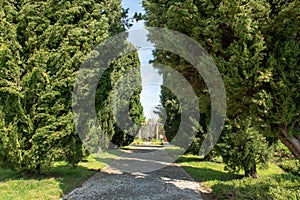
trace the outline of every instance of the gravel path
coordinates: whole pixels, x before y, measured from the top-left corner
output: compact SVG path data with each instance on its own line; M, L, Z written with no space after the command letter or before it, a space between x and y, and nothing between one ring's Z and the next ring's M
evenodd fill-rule
M177 164L171 162L174 160L161 148L157 147L137 147L134 149L128 150L120 157L112 163L101 172L97 173L83 184L81 187L74 190L65 196L63 199L90 200L98 200L103 199L107 200L111 199L130 200L136 199L140 200L157 199L185 199L200 199L199 185Z

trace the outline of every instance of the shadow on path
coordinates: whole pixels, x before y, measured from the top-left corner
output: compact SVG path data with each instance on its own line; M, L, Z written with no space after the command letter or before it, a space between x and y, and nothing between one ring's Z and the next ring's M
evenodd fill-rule
M62 199L136 199L200 199L199 186L179 165L173 162L173 158L168 155L161 147L137 147L130 150L126 150L125 153L109 165L103 171L96 174L83 184L81 187L74 190Z

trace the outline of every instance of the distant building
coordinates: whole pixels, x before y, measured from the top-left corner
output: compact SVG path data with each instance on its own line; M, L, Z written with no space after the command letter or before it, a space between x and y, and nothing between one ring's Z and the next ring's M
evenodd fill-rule
M155 121L153 120L148 120L140 129L138 135L138 139L143 139L147 140L156 139L160 139L166 142L166 138L165 133L163 126L163 124Z

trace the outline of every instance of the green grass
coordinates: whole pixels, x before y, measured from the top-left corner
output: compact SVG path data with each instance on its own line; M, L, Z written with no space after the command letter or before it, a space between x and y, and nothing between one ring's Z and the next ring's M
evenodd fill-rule
M300 176L300 161L295 159L288 159L290 160L285 160L280 162L280 167L285 171L295 175Z
M122 149L114 149L110 150L106 150L106 151L99 154L93 154L93 158L96 160L93 160L97 163L99 163L99 162L104 166L109 164L115 160L116 158L120 156L124 153ZM93 164L89 162L88 165L89 166L93 166ZM82 165L84 166L84 162Z
M212 162L202 161L198 156L188 155L184 155L177 160L190 175L203 186L212 190L213 195L218 199L274 199L283 200L287 199L300 200L300 177L284 171L275 164L270 164L269 169L258 169L260 179L243 178L242 173L236 174L230 173L224 170L224 164L220 162ZM111 150L107 152L90 156L75 168L63 162L56 163L53 169L51 169L48 175L40 176L30 176L15 172L10 170L0 169L0 200L32 200L37 199L54 200L58 199L80 185L91 176L111 162L123 153L122 150ZM178 155L182 154L182 149L172 146L164 147L167 152L173 155ZM286 168L297 169L298 163L295 164L295 161L284 162Z
M163 145L163 142L159 139L151 139L150 143L148 142L146 141L148 140L135 138L133 142L132 141L131 145Z
M182 148L175 146L169 145L171 146L165 146L164 149L168 154L174 158L178 158L182 155L184 154L185 150Z
M65 194L69 192L75 188L79 186L86 180L97 172L105 167L105 163L98 161L102 159L112 160L118 156L121 152L115 152L107 153L108 152L90 156L82 162L75 168L63 162L55 163L54 167L50 170L48 175L27 175L15 172L15 171L3 169L0 169L0 194L1 200L32 200L36 199L51 200L57 200Z
M181 157L178 161L180 164L196 181L201 182L201 185L212 190L213 195L218 199L279 199L277 200L284 199L300 200L300 177L285 172L275 164L271 163L268 169L258 169L259 179L243 178L243 173L236 174L230 173L224 170L224 163L201 161L198 156L186 155Z
M184 155L177 160L180 164L185 170L187 172L197 181L205 184L202 184L208 188L212 186L218 182L228 180L241 178L242 174L238 174L228 173L228 172L224 170L225 165L222 163L217 162L201 161L201 160L198 156L190 155Z

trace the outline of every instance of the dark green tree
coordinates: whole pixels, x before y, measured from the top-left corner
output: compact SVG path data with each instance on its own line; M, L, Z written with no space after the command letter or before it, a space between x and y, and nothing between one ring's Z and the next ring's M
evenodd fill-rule
M110 74L112 87L109 96L110 101L106 103L110 104L110 113L114 116L107 121L107 125L111 124L113 128L111 138L111 142L119 147L128 145L133 142L134 138L138 131L138 127L146 120L143 114L143 110L142 106L140 102L140 95L142 88L141 83L141 79L139 67L139 59L137 53L133 52L128 55L121 58L116 61L112 66L113 70ZM113 105L111 101L115 101Z
M240 140L239 144L227 143L228 139L223 138L226 145L231 145L234 150L240 145L254 150L248 151L244 148L244 152L235 151L235 156L228 157L224 160L233 170L236 166L245 167L239 162L231 162L237 157L244 160L252 169L245 169L246 175L257 176L255 166L257 161L266 161L266 159L256 159L256 158L267 158L265 151L269 150L265 145L266 136L277 137L288 147L295 157L299 159L300 146L299 133L299 79L299 1L273 1L269 0L253 1L229 1L225 0L217 1L194 1L190 0L180 1L175 0L169 1L145 1L147 25L167 28L179 31L188 35L200 43L214 59L223 77L227 91L228 105L228 117L227 126L232 127L224 132L233 131L236 132L223 135L236 141L241 137L249 138L250 134L252 139ZM179 67L181 63L163 51L156 55L157 60L171 58L172 62L177 61ZM263 133L260 137L256 132ZM260 147L266 147L264 151ZM248 160L249 156L254 158Z
M122 16L121 1L56 1L52 0L42 1L33 1L23 0L21 1L1 1L0 10L0 93L0 166L34 173L44 173L55 160L65 160L73 164L78 163L82 158L82 143L75 130L72 109L72 91L76 73L85 59L87 54L98 44L110 36L124 30L121 18ZM107 87L103 87L102 92L106 101L109 95L105 95ZM102 110L109 110L110 104L104 104ZM91 132L97 133L98 129L92 129ZM109 114L108 119L113 118Z

